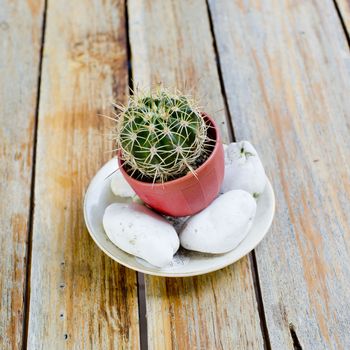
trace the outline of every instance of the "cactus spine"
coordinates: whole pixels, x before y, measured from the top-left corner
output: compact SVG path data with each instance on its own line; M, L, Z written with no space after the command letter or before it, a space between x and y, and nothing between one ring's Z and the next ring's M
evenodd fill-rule
M196 168L211 152L213 144L207 133L208 126L197 108L188 97L180 94L172 94L164 90L159 90L155 92L150 92L141 96L135 95L130 99L128 105L122 109L117 120L117 141L118 147L121 151L124 163L124 167L130 175L142 181L155 182L164 182L184 176L190 171L194 173Z

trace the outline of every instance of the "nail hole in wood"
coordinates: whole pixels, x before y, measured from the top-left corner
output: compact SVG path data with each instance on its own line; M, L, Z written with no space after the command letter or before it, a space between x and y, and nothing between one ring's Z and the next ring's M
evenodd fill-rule
M64 339L67 340L68 338L68 334L64 334Z
M294 350L302 350L302 347L297 336L294 325L291 322L289 325L289 328L292 340L293 340L293 346Z

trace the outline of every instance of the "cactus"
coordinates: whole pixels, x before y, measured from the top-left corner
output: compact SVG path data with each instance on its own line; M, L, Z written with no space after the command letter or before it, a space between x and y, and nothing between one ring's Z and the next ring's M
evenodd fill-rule
M195 170L208 156L212 152L213 142L208 135L208 126L195 104L186 96L179 94L172 94L164 90L132 96L127 106L122 108L117 120L116 137L118 147L121 151L124 169L132 176L142 181L161 183L184 176L190 171L195 174Z

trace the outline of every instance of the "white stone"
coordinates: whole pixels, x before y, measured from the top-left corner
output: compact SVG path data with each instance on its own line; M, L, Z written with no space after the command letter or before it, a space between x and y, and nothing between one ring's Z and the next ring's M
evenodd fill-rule
M257 198L264 190L267 180L263 165L254 147L247 141L241 141L236 143L232 143L225 147L225 173L223 182L221 188L221 193L224 193L228 191L240 189L248 192Z
M112 175L111 176L111 189L113 193L117 196L122 197L133 197L136 195L133 189L132 188L125 179L120 170L118 170Z
M180 235L180 241L182 246L187 249L207 253L225 253L235 248L247 235L251 227L256 211L257 204L253 197L247 192L240 190L233 190L221 195L210 204L207 208L190 218L185 224Z
M174 227L170 224L162 217L146 207L136 203L114 203L106 208L103 218L103 226L108 237L114 244L127 253L137 256L158 267L163 267L169 264L179 247L179 239Z

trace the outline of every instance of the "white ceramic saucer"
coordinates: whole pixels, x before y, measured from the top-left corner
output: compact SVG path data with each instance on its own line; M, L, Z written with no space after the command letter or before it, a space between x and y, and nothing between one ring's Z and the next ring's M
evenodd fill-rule
M152 275L172 277L180 277L200 275L220 269L235 262L247 254L259 244L269 230L274 215L275 205L275 199L273 190L269 180L264 192L259 198L257 204L257 211L252 228L244 240L233 250L224 254L211 255L188 251L181 248L174 258L171 264L164 268L158 268L151 265L139 258L133 256L121 250L110 241L105 232L102 225L102 220L105 209L109 204L122 201L126 202L129 199L123 199L114 195L110 188L111 177L107 177L116 170L117 163L117 159L113 159L108 162L100 169L92 180L86 192L84 203L84 214L86 225L91 236L100 249L113 259L123 265L137 271ZM177 222L181 225L181 219Z

